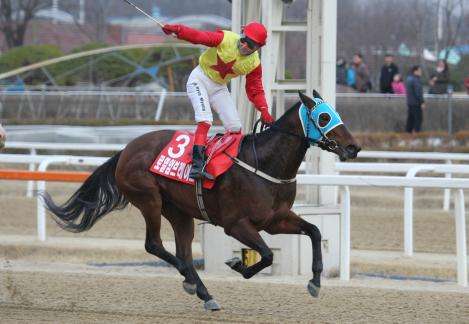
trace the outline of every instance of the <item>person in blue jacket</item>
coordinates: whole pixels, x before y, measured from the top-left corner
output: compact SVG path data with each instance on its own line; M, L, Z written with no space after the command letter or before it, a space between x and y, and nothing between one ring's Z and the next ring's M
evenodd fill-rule
M406 126L406 132L411 133L420 132L423 118L423 109L425 109L425 104L423 94L423 89L421 80L422 72L422 68L418 65L412 66L411 72L406 81L406 94L408 110L408 114Z

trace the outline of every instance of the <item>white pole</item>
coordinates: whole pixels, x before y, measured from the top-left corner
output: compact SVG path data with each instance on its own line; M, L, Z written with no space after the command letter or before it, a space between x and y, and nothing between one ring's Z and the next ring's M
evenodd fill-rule
M404 204L404 251L405 255L409 256L413 256L413 187L405 187ZM423 165L410 168L406 174L406 178L415 178L418 172L423 171L434 171L434 166L427 166Z
M337 0L328 0L326 1L318 1L322 7L320 13L321 26L319 48L320 46L320 67L319 71L320 89L322 97L330 104L334 107L336 106L336 67L337 39ZM321 150L320 153L319 174L334 174L334 165L337 159L335 155ZM338 199L337 194L337 188L324 186L320 188L319 197L321 204L336 204ZM318 68L313 66L313 70Z
M404 203L404 251L405 255L409 256L413 256L413 188L405 188Z
M41 196L39 194L37 197L37 230L38 238L41 242L46 240L46 216L45 209L43 205L43 201ZM38 192L45 192L46 187L45 185L45 181L39 181L38 184Z
M85 23L85 0L80 0L79 7L79 24L82 25Z
M444 189L444 198L443 207L444 211L449 211L450 207L450 189ZM445 178L451 178L451 173L446 173L445 176ZM451 164L451 160L446 160L446 164Z
M57 23L58 9L58 0L53 0L52 8L53 14L53 23L55 24Z
M167 93L167 90L165 89L163 89L159 99L155 116L155 120L158 121L160 120L163 108Z
M341 224L340 253L340 279L346 281L350 280L350 216L350 191L348 186L344 186L341 192L342 209L341 220Z
M46 181L38 181L37 185L38 189L37 202L37 228L38 238L41 242L46 240L46 213L45 209L43 205L43 200L40 194L45 192L46 188ZM53 156L51 159L47 159L40 163L39 168L38 166L38 171L45 172L50 163L54 161Z
M33 181L28 181L27 184L27 191L26 196L29 198L33 197L33 190L35 182ZM33 149L30 149L30 154L31 156L35 156L37 153L36 149L35 148L31 148ZM29 171L34 171L35 169L35 163L30 163L29 166Z
M468 282L467 275L468 277L467 262L466 235L465 208L464 194L462 189L458 189L455 195L455 220L457 259L457 272L458 284L464 287L468 286Z

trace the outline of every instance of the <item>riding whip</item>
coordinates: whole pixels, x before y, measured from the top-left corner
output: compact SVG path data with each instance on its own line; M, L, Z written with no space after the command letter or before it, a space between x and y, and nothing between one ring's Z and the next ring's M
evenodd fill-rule
M164 27L164 24L162 23L158 20L150 15L130 1L128 0L123 0L127 3L132 6L137 10L143 14L150 19L157 23L160 27Z

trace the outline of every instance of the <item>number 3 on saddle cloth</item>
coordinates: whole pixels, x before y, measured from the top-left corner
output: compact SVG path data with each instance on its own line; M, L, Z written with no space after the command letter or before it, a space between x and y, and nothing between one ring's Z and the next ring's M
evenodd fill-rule
M178 130L164 149L160 153L150 168L151 172L165 177L170 179L188 184L195 185L195 181L189 177L190 170L192 166L192 150L195 134ZM239 147L243 137L242 133L226 133L222 135L218 134L208 139L206 143L207 149L205 155L209 160L205 170L216 178L226 172L234 163L230 157L235 157L238 155ZM214 185L216 181L204 180L203 187L210 190Z

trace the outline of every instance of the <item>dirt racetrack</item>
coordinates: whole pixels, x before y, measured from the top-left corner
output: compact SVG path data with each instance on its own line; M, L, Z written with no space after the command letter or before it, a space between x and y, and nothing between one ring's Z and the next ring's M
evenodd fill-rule
M0 323L206 323L234 322L279 323L299 322L314 323L346 322L389 323L469 323L469 288L459 288L455 282L437 282L376 279L357 275L357 272L383 272L383 264L358 264L352 255L352 282L344 283L336 279L325 279L320 299L312 299L305 289L308 278L277 278L262 276L247 281L237 277L215 277L199 272L209 290L223 308L220 312L210 313L204 311L202 302L195 297L187 295L181 288L182 278L172 269L147 266L123 266L97 267L91 262L144 262L155 259L144 252L143 245L145 229L143 219L133 207L107 216L88 232L77 235L64 232L48 219L48 236L53 237L112 238L141 240L141 247L136 251L119 251L111 253L95 250L5 246L0 248ZM367 188L352 188L352 249L383 251L402 251L402 190ZM455 254L454 221L452 214L441 210L442 192L435 190L415 190L415 250L419 252ZM36 201L32 198L23 198L25 183L0 181L0 235L36 235ZM417 260L409 265L390 263L388 273L455 279L455 265L450 263L441 269L427 268ZM53 196L61 203L73 192L75 185L47 184ZM165 221L162 228L162 240L173 240L172 229Z
M467 323L469 319L469 291L450 285L441 283L419 288L422 283L412 282L398 284L384 280L367 280L355 279L345 286L336 279L326 280L319 299L313 299L305 289L306 278L294 279L293 281L261 277L248 281L235 277L206 277L205 282L210 292L223 307L220 312L206 312L198 298L186 294L181 287L181 279L173 270L142 267L122 269L97 269L84 266L61 264L50 264L8 263L3 262L0 307L1 323L33 322L64 323L202 323L206 322L261 323L288 323L292 322L319 323L331 322L408 323Z

